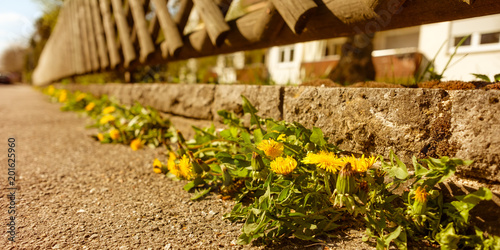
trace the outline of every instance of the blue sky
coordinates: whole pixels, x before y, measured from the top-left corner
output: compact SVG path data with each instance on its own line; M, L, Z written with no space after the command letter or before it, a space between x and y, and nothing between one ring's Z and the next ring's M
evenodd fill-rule
M20 43L24 46L31 36L34 30L33 25L36 19L42 15L42 7L32 0L0 0L0 54L12 44Z

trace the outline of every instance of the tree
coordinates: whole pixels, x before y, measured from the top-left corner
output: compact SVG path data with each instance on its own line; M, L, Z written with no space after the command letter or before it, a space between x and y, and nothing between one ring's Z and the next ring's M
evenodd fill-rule
M26 48L18 45L12 45L4 51L0 57L0 69L3 71L9 72L13 78L14 81L21 81L21 75L23 71L24 67L25 59Z
M38 63L39 58L43 49L44 48L57 21L58 16L63 0L33 0L41 5L44 11L43 15L35 21L35 31L30 39L29 43L29 47L26 52L24 70L24 80L30 83L31 79L31 75L33 71L36 67Z
M375 69L373 63L371 54L373 50L373 44L372 42L373 34L357 34L352 36L348 37L347 41L342 45L341 57L337 66L329 75L329 78L334 82L346 85L347 84L352 84L358 82L362 82L370 80L375 80Z

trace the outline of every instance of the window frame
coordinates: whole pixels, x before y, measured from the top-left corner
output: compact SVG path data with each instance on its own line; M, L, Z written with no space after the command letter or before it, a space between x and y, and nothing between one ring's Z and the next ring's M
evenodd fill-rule
M457 54L474 53L487 52L500 51L500 38L497 43L481 44L481 36L485 34L496 33L500 32L500 30L496 31L488 31L480 32L476 31L471 34L465 34L461 33L455 34L450 34L449 44L449 48L448 53L450 54L454 53L455 49L455 39L469 35L470 35L471 42L470 45L463 45L457 48Z

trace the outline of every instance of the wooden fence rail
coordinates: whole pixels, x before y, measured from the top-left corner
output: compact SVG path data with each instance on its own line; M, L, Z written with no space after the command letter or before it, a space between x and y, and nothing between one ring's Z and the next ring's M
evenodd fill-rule
M167 8L168 0L66 0L63 5L56 26L43 51L33 77L35 85L43 85L67 77L119 68L132 69L139 65L153 64L252 49L344 36L356 33L367 33L443 21L447 21L500 13L500 0L479 0L475 1L459 0L268 0L243 0L239 1L217 0L169 0L177 3L176 8ZM240 5L242 1L257 6L236 19L227 21L225 16L230 4ZM193 32L186 29L189 15L198 15L202 21Z

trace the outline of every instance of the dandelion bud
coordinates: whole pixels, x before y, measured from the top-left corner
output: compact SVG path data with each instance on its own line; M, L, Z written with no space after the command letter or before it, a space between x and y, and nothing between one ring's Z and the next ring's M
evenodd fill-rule
M253 170L252 175L254 179L265 180L267 177L269 173L269 172L264 163L260 154L253 152L252 155L251 163L252 169Z
M368 199L369 186L367 181L363 181L359 183L358 197L362 203L366 203Z
M232 182L232 177L229 172L226 166L225 165L221 165L221 169L223 173L222 178L223 176L223 185L226 186L226 187L231 185L233 181Z
M185 139L181 132L178 130L176 132L178 136L178 138L180 142L181 143L185 143Z
M354 176L355 172L352 168L350 163L346 163L345 165L340 171L337 178L336 188L338 194L352 194L356 192L356 184Z
M427 204L429 193L423 187L419 186L414 192L414 197L413 210L414 214L419 215L425 214L427 210Z
M208 166L205 162L198 158L197 157L196 161L198 164L203 170L203 171L208 172L210 171L210 166Z
M262 158L258 153L254 152L252 154L251 165L253 170L255 171L259 171L265 168L265 166L262 160Z

